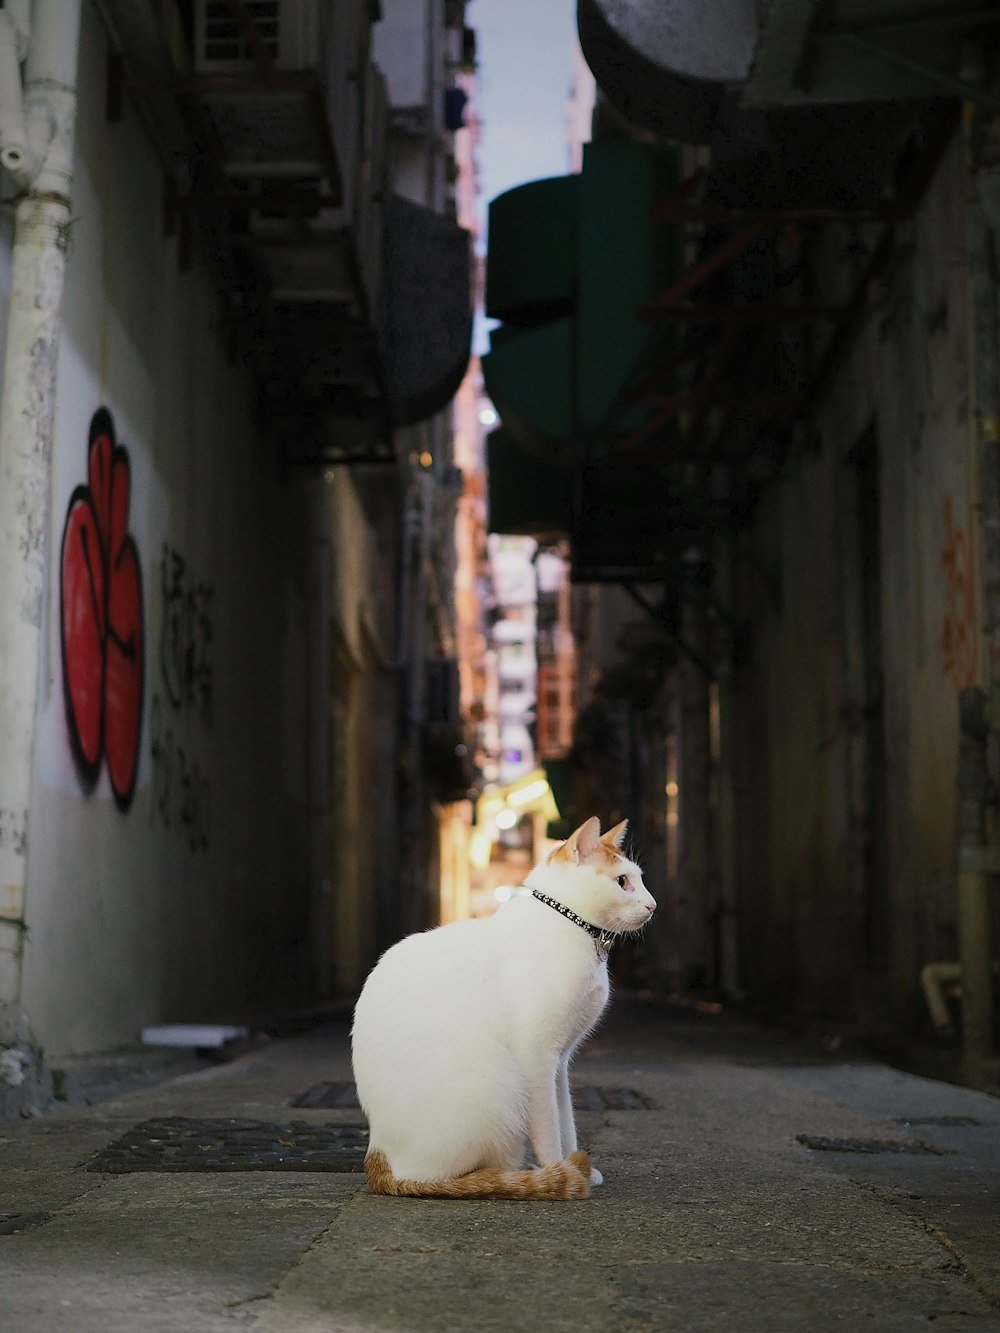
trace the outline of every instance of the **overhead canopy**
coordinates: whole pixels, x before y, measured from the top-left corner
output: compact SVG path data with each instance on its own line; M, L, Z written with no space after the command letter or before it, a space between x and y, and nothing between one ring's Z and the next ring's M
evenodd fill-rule
M575 296L578 273L579 176L568 175L534 181L503 193L491 203L489 213L489 259L486 278L485 306L491 316L514 326L527 327L569 312Z
M677 261L668 225L654 222L651 209L660 191L676 182L677 152L637 143L609 142L585 146L582 174L524 185L499 197L490 207L487 314L505 322L494 334L483 364L486 386L516 442L552 465L566 466L585 457L600 457L612 447L615 434L641 421L643 414L622 404L622 392L657 345L670 335L653 329L637 317Z
M390 413L394 424L407 424L424 419L444 408L457 390L467 368L471 343L470 234L446 217L399 196L391 196L385 208L386 256L385 283L384 357Z
M488 525L490 531L510 535L528 535L538 539L553 538L567 534L570 529L570 500L571 474L566 470L551 466L521 448L508 430L501 427L490 434L487 440L488 476Z
M936 99L954 96L1000 104L988 85L988 58L979 74L967 74L968 53L1000 38L1000 8L972 0L885 0L875 13L855 0L719 0L708 6L701 0L578 0L578 25L582 48L605 99L633 125L667 139L711 146L704 199L732 207L858 210L876 207L895 191L894 169L912 140L920 138L922 117Z
M502 321L483 364L486 384L505 426L490 444L493 530L545 534L568 531L574 580L661 584L666 599L709 564L716 537L736 532L753 511L760 489L781 465L798 424L830 384L866 309L867 294L892 253L894 227L911 215L955 129L955 102L933 95L947 88L956 35L981 23L1000 37L1000 13L966 0L886 0L875 32L860 1L718 0L578 0L579 35L604 99L640 129L624 138L620 116L598 115L579 177L535 183L494 200L490 217L487 313ZM834 219L859 233L857 270L846 290L814 291L806 280L811 236ZM879 55L908 79L880 79L867 64L872 41L904 56ZM678 141L707 144L696 170L681 180ZM945 33L939 49L926 47L912 69L919 30ZM864 47L865 60L851 66L842 53Z
M744 81L750 68L757 35L756 0L645 0L578 0L578 27L582 51L600 86L614 105L633 123L668 138L692 144L710 140L718 110L729 88Z

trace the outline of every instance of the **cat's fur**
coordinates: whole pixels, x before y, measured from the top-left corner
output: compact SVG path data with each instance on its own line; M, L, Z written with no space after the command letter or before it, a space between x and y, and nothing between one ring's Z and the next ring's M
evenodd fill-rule
M404 939L387 951L368 977L356 1007L352 1037L355 1080L371 1131L366 1170L373 1193L430 1197L583 1198L601 1178L578 1147L568 1080L569 1063L576 1049L597 1023L608 999L607 951L585 929L529 894L516 896L492 918L457 922ZM590 818L528 875L524 884L561 903L592 925L615 935L643 927L655 908L638 866L621 852L625 821L601 837L598 819ZM522 1169L528 1143L539 1166Z

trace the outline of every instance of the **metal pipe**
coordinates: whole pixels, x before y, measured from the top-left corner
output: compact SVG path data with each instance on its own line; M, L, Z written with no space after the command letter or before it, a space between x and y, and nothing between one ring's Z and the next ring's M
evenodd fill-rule
M920 972L920 981L935 1032L942 1037L951 1036L954 1032L954 1025L944 992L944 985L960 983L962 974L960 963L948 961L939 961L926 964Z
M53 436L63 280L69 236L80 0L36 0L25 72L24 95L27 124L51 124L51 133L40 169L16 204L7 327L0 406L0 808L15 831L0 846L0 1040L15 1030L20 999L24 913L29 847L28 811L30 807L43 616L49 564L50 461Z
M42 163L30 150L21 81L20 62L23 55L22 42L11 16L5 8L0 10L0 165L20 184L31 181Z

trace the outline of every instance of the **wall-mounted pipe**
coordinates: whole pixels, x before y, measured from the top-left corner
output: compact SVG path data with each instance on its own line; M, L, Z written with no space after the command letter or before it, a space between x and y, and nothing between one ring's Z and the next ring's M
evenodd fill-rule
M20 62L23 57L22 42L10 15L6 9L0 9L0 164L20 184L24 177L33 178L41 164L38 156L31 162L21 80Z
M954 1036L955 1026L947 1001L946 989L950 987L963 999L962 981L963 977L961 964L955 961L936 961L923 966L920 975L921 985L935 1032L942 1037ZM995 963L991 970L994 981L1000 973L1000 968Z
M45 154L32 178L23 178L15 210L7 326L0 397L0 804L19 833L0 846L0 1042L18 1031L25 902L31 834L29 825L41 644L49 569L50 466L55 416L56 382L64 272L69 236L80 9L80 0L36 0L31 9L31 38L24 66L24 114L30 142L33 127L45 127ZM5 9L8 40L16 27Z
M22 190L35 186L60 125L65 122L65 106L62 112L52 104L52 93L58 100L66 87L61 80L67 69L66 52L75 50L74 24L60 24L61 13L55 14L38 0L35 6L39 12L37 18L30 0L9 0L0 11L0 163ZM23 84L20 66L22 61L26 66Z
M961 982L962 969L960 963L949 961L937 961L925 965L920 974L921 987L923 991L934 1030L941 1037L953 1036L955 1030L944 987Z

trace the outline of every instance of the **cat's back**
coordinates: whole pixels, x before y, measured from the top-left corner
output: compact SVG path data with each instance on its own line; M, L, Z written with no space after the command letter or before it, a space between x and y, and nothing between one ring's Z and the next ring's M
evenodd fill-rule
M495 1023L492 1012L497 988L489 920L467 920L406 937L390 948L369 974L356 1005L352 1032L352 1059L360 1098L369 1116L394 1104L404 1087L408 1097L431 1098L435 1086L453 1086L462 1069L471 1067L480 1059Z
M367 978L355 1010L355 1029L376 1011L392 1010L396 1025L406 1026L408 1013L416 1022L425 1023L438 1009L451 1007L460 1002L465 1010L476 1005L478 995L486 995L495 980L491 944L491 921L473 919L452 923L406 937L386 951Z
M467 958L481 958L489 949L490 921L483 919L469 919L451 923L407 936L389 948L381 957L369 976L369 982L378 976L384 978L399 973L417 971L438 965L445 959L456 964Z

